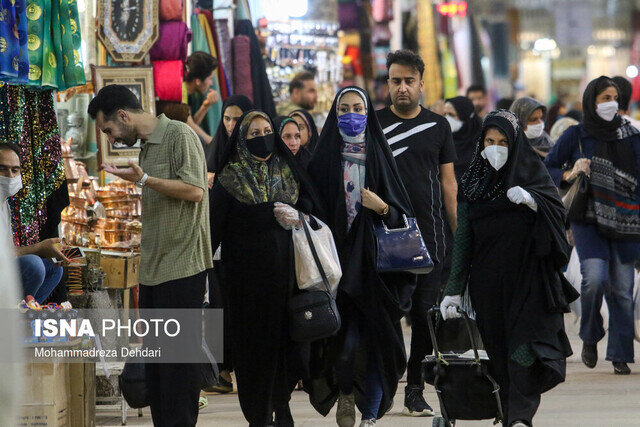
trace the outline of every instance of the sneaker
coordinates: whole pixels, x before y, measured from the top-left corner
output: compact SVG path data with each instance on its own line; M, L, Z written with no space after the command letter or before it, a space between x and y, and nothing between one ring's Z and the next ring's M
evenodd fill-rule
M419 417L433 416L435 411L428 405L423 396L423 388L415 385L408 385L405 389L405 407L403 410L403 414L408 416Z
M529 427L529 425L522 421L517 421L512 424L511 423L511 427Z
M630 368L628 367L627 363L621 362L613 362L614 372L614 374L619 375L629 375L631 372Z
M208 393L216 393L225 394L233 392L233 383L225 380L221 375L218 379L218 384L214 386L205 388L204 391Z
M369 427L376 426L376 421L375 419L372 419L368 420L362 420L359 426L360 427Z
M355 426L356 419L355 408L355 398L353 393L347 395L341 393L338 399L337 409L336 416L336 420L339 427L351 427Z
M289 403L282 405L275 410L275 427L294 427L294 421L290 410Z
M583 343L583 347L581 357L582 355L582 361L588 368L592 369L596 366L598 358L597 345L593 344L589 344Z

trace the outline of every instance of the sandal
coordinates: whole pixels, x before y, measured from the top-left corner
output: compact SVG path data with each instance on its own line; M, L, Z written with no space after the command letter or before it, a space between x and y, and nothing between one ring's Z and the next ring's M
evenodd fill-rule
M198 409L200 410L208 406L208 398L205 396L200 396L198 403Z

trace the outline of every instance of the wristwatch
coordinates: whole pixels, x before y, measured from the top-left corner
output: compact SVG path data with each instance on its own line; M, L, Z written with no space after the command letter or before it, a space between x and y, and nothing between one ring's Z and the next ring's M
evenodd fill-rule
M149 177L147 173L144 173L142 177L139 181L135 182L135 185L139 188L143 188L145 185L148 178Z

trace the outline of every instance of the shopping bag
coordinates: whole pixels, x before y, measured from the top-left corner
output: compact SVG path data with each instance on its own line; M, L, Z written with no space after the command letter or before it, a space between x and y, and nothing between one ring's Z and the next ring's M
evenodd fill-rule
M292 234L294 247L295 267L297 281L299 289L304 290L324 290L323 280L316 264L303 228L298 229L294 228ZM314 230L309 226L309 231L320 262L323 267L331 288L332 296L336 295L339 282L342 276L342 272L338 255L332 233L328 226L318 219L314 219L321 228Z

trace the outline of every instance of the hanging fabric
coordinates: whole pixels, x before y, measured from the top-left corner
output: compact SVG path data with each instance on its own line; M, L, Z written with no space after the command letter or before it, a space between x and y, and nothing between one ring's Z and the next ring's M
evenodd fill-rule
M14 242L17 246L32 245L43 239L56 236L62 210L68 205L69 201L63 165L60 133L57 122L52 90L34 90L24 86L10 86L6 85L0 88L0 141L16 143L20 146L23 189L13 197L8 199L14 236Z
M192 39L192 33L184 22L178 21L171 21L167 22L161 22L159 28L159 38L150 50L150 56L152 61L159 60L181 60L186 63L188 52L188 44Z
M160 0L159 5L159 15L160 21L182 21L183 15L183 0Z
M182 85L184 67L183 62L179 60L172 61L153 61L154 82L155 94L158 99L165 101L170 101L181 102L183 97L183 83Z
M29 65L27 37L26 0L20 0L11 2L10 0L1 0L0 6L0 80L8 83L17 84L22 84L27 83L28 79Z
M86 84L84 67L81 61L81 36L79 15L76 0L27 0L26 10L29 58L28 84L32 86L56 89L60 91L72 87Z
M233 89L235 94L244 95L253 101L253 88L251 80L251 70L250 41L249 37L245 36L235 36L232 41L233 51L233 65L234 85Z
M227 19L217 19L215 22L216 26L216 30L220 44L219 53L221 62L223 65L222 69L224 74L225 85L229 93L229 96L233 94L232 89L230 85L230 81L233 81L233 76L232 72L233 64L232 59L231 38Z

